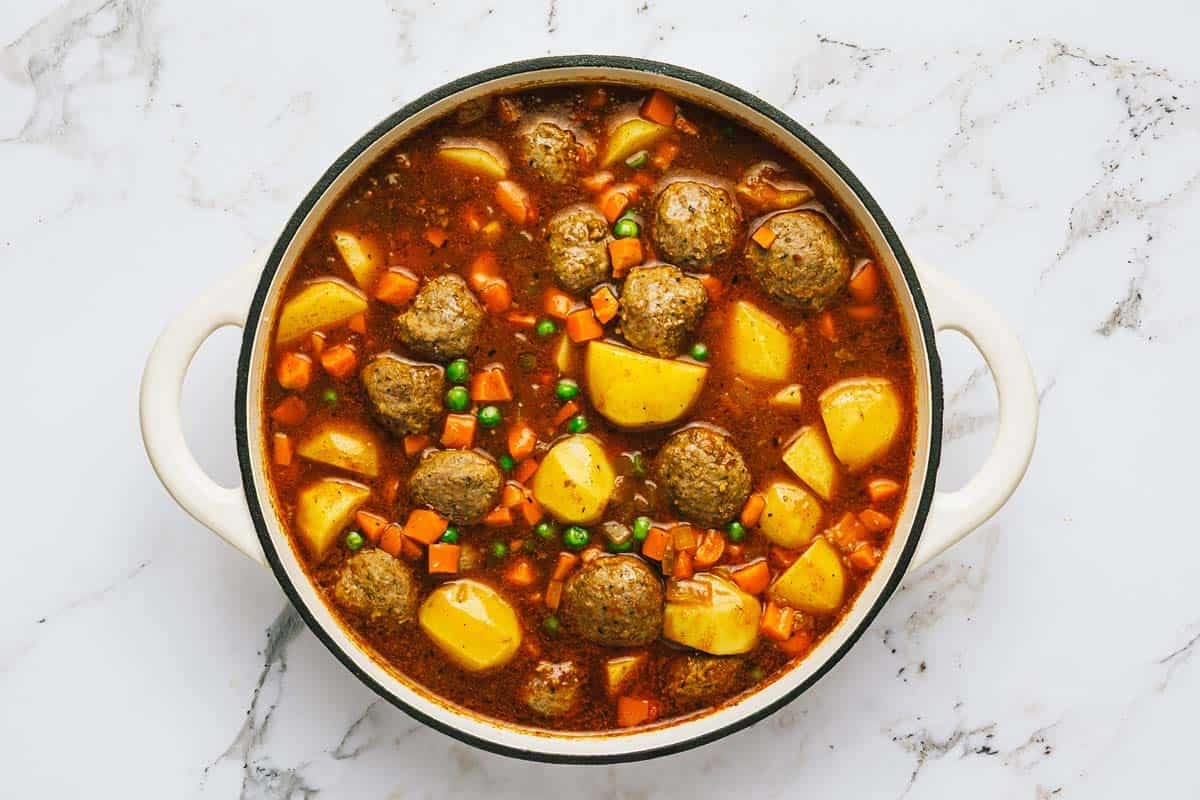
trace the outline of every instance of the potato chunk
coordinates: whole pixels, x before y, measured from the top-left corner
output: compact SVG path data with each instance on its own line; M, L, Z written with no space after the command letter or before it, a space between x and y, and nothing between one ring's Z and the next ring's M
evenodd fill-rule
M824 538L816 538L808 548L769 588L769 594L774 598L788 605L812 614L827 614L838 610L843 602L846 586L846 574L837 549Z
M841 381L825 389L817 399L833 451L850 472L859 472L882 458L894 442L903 418L903 406L898 393L890 380L876 377L860 377Z
M322 558L336 538L349 524L353 515L366 501L371 493L369 488L353 481L331 478L324 478L306 486L297 493L295 522L298 533L316 558Z
M358 286L365 290L370 288L378 271L385 263L384 253L375 240L368 236L360 236L345 230L335 230L332 234L334 244L347 267L352 274Z
M522 634L517 614L512 607L495 589L469 578L445 583L433 590L422 604L418 613L418 622L426 634L454 663L471 672L479 672L502 666L512 659L521 644Z
M816 535L823 515L823 510L818 500L802 487L781 481L771 484L763 493L765 505L758 527L772 543L791 549L804 546Z
M615 472L600 441L591 435L575 435L561 440L548 451L533 478L532 490L535 498L545 511L561 522L577 524L591 524L601 517L615 485Z
M646 660L646 654L635 654L610 658L605 661L604 668L606 691L611 696L617 696L623 687L633 676Z
M379 445L374 435L369 429L350 422L340 421L331 421L323 424L297 446L297 452L301 457L373 478L378 475L379 457Z
M755 597L743 591L732 581L712 573L698 573L691 580L676 582L680 584L694 584L690 591L669 590L664 612L663 636L668 640L715 655L728 655L748 652L756 646L758 638L760 604Z
M803 408L804 394L801 385L793 383L784 387L771 396L768 401L771 407L795 414L800 413Z
M482 140L447 140L438 148L438 156L459 166L469 172L500 180L507 176L508 162L502 150L494 143Z
M610 343L594 341L588 344L585 360L585 375L589 399L598 412L613 424L627 428L654 428L673 423L687 414L700 394L708 374L708 367L695 363L654 357Z
M783 452L782 459L795 475L803 481L827 502L831 500L836 490L839 477L838 466L823 431L814 424L802 428Z
M671 132L671 128L638 117L634 117L620 123L610 131L601 160L601 167L610 167L641 150L646 149Z
M301 338L313 331L339 325L367 309L367 300L362 292L339 280L330 278L312 282L284 304L280 314L276 337L277 344L286 344Z
M768 314L749 302L740 301L734 304L729 323L730 348L734 370L747 377L767 381L782 381L790 376L792 361L792 339L785 327Z

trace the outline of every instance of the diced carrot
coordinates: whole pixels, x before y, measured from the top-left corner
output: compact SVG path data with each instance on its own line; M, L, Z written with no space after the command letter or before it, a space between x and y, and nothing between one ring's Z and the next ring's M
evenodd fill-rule
M832 314L828 311L824 311L817 317L817 329L820 334L829 341L833 342L837 341L837 333L835 323Z
M850 565L857 570L865 572L874 568L879 560L876 548L868 544L863 544L853 551L847 559Z
M387 524L381 534L378 544L379 549L383 550L394 557L400 557L402 551L406 542L401 526L394 524Z
M502 507L508 508L512 508L520 505L524 498L524 496L521 485L515 482L508 482L503 486L500 502Z
M536 446L537 438L533 428L523 422L517 422L509 427L507 438L508 451L514 460L520 461L529 457L533 452Z
M565 403L560 407L554 418L554 423L555 427L559 426L578 413L580 409L578 403L572 400Z
M515 310L508 313L505 318L509 323L522 328L531 328L535 327L537 320L537 316L531 313L518 311Z
M813 642L812 635L804 631L796 631L787 639L777 643L777 647L783 652L789 656L794 658L805 654L811 649Z
M679 524L674 526L670 529L673 545L676 551L693 553L699 545L699 536L695 528L686 524Z
M899 494L901 487L899 483L891 479L883 478L876 478L868 482L867 487L868 495L873 503L878 503L886 501L895 497Z
M760 630L763 635L777 642L787 641L791 636L795 617L795 610L786 606L781 606L772 601L767 603L760 620Z
M313 364L311 359L306 355L295 352L286 352L280 358L277 365L277 380L281 387L291 390L302 391L307 388L311 381Z
M604 328L597 319L591 308L585 308L571 313L566 319L566 333L573 343L580 343L603 337L604 333Z
M858 513L858 518L866 529L871 532L876 534L885 532L892 527L892 519L888 516L874 509L869 508L863 510Z
M827 530L826 535L843 549L848 551L854 544L867 538L868 531L856 515L851 512L845 512L832 527Z
M424 554L420 545L416 542L407 538L403 538L401 546L401 557L409 561L416 562L421 560Z
M626 238L622 239L614 239L609 242L608 249L614 278L624 277L630 268L640 265L644 259L643 249L640 240L636 238Z
M686 119L682 114L677 114L673 124L675 128L685 134L694 136L699 134L699 128Z
M400 481L399 476L393 475L384 481L381 494L383 501L389 506L393 506L396 501L399 489Z
M457 414L451 413L446 416L442 435L440 440L442 445L448 448L467 449L471 447L474 439L477 421L475 416L470 414Z
M498 402L507 402L512 400L513 396L503 369L498 367L494 367L481 370L472 376L470 393L472 401L479 403Z
M320 331L314 331L310 334L309 341L309 348L314 355L319 355L323 351L326 344L326 334Z
M520 483L527 484L537 470L539 465L537 461L531 458L527 458L519 463L514 470L513 477Z
M347 327L354 332L365 335L367 332L367 325L365 313L360 313L350 318L350 319L347 323Z
M307 407L304 401L295 395L289 395L276 406L270 413L271 418L280 425L293 426L303 422L307 415Z
M766 223L759 226L751 236L751 239L757 244L764 249L769 249L772 245L776 238L776 234Z
M399 269L388 269L378 280L375 287L375 295L376 299L394 306L402 306L408 303L416 293L419 287L419 280L413 275Z
M601 324L605 324L614 318L620 309L616 296L610 287L602 286L591 294L590 301L596 317Z
M661 561L672 538L665 529L657 527L652 527L648 533L642 548L642 554L648 558Z
M321 365L328 374L337 379L345 379L353 374L357 365L357 355L353 345L341 344L326 349L320 356Z
M848 317L857 321L872 321L881 318L882 314L882 308L876 304L868 305L851 305L846 307L846 313Z
M658 143L655 148L651 160L654 165L660 170L666 170L674 160L680 149L678 144L669 140L663 140Z
M536 580L536 572L530 560L522 557L513 560L511 564L504 574L504 579L509 583L515 586L522 587L527 587L532 585Z
M541 505L534 497L531 491L526 490L520 507L520 511L526 523L532 526L537 524L544 518L544 511Z
M488 513L483 520L483 524L489 527L507 527L513 525L513 518L511 510L502 506L499 506Z
M571 313L576 304L575 300L570 295L555 287L549 287L544 291L543 302L544 311L549 316L565 320Z
M480 292L488 285L494 281L500 279L500 269L495 254L489 250L484 250L477 254L468 267L467 278L469 284L474 291Z
M758 522L765 508L765 497L759 493L753 493L747 500L740 514L740 521L743 526L748 527L754 527Z
M378 544L386 527L390 524L386 518L378 514L361 510L356 512L355 519L365 538L373 544Z
M731 572L731 577L743 590L752 595L757 595L765 591L770 582L771 576L770 568L764 559L757 559Z
M639 187L629 183L623 183L610 186L600 193L596 200L596 204L609 222L615 222L639 193Z
M612 172L608 171L600 171L580 180L583 187L593 193L601 191L613 182L614 176Z
M555 567L552 576L552 580L559 581L565 581L578 564L580 560L577 555L563 551L559 553Z
M507 281L503 279L496 279L484 286L479 292L485 308L492 313L501 313L511 308L512 304L512 296L511 289Z
M458 572L460 559L461 549L460 545L447 543L434 543L427 548L428 560L428 574L454 574Z
M403 529L404 536L426 545L436 542L446 530L449 524L448 520L436 512L428 509L415 509L410 512Z
M768 559L772 565L779 569L785 569L793 564L800 555L800 551L796 549L791 549L778 546L772 546L768 552Z
M619 727L632 727L654 721L660 712L659 706L655 701L638 697L620 696L617 701L617 723Z
M632 178L633 183L643 189L649 189L655 185L657 181L653 174L642 170L635 172Z
M584 103L586 107L593 110L597 110L603 107L606 103L608 98L606 88L597 86L587 90L584 99Z
M496 184L495 198L498 205L516 224L523 225L533 220L535 216L534 204L531 195L525 189L515 182L510 180L501 180Z
M428 435L422 434L411 434L404 437L403 442L404 451L407 457L411 457L423 451L429 446L431 439Z
M745 551L744 545L740 544L731 543L726 545L725 551L725 555L729 563L736 564L742 561Z
M435 248L440 248L446 243L448 236L444 229L437 227L429 227L424 233L424 239Z
M880 277L878 269L873 261L867 261L852 275L848 283L848 289L851 295L858 303L865 304L871 303L875 298L880 285Z
M286 433L276 432L273 436L273 461L276 465L283 466L287 466L292 463L293 453L293 448L290 438Z
M679 580L691 578L694 573L694 560L692 554L687 551L677 551L672 570L672 577Z
M700 278L701 283L710 302L714 302L720 298L725 290L722 281L714 275L706 274Z
M716 564L724 554L726 542L724 535L720 531L708 530L702 536L699 545L694 554L694 565L699 568L705 568Z
M561 600L564 585L562 580L551 580L548 584L544 596L544 601L546 606L551 610L557 610Z
M654 90L643 103L639 112L641 117L661 125L670 126L674 123L677 111L676 103L670 96L659 90Z

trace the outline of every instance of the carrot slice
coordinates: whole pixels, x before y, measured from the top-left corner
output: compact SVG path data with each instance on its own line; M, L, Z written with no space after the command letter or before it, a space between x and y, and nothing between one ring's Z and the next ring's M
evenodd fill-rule
M485 308L492 313L501 313L511 308L512 304L512 296L511 289L507 281L503 279L496 279L483 287L479 292Z
M756 229L751 238L754 242L764 249L769 249L772 245L776 238L774 231L767 225L763 224Z
M354 332L365 335L367 332L367 328L366 317L364 313L360 313L350 318L350 319L347 323L347 327Z
M747 500L740 514L740 521L744 527L753 527L757 524L765 508L765 497L759 493L753 493Z
M435 248L441 248L446 242L448 238L446 231L438 227L429 227L424 233L424 239Z
M877 478L869 481L867 487L868 495L873 503L879 503L894 498L899 494L901 487L899 483L891 479L883 478Z
M556 427L561 425L579 412L580 408L577 402L573 401L569 401L562 405L554 418L554 424Z
M537 461L531 458L529 458L519 463L513 473L514 478L520 483L527 484L537 470L539 465Z
M528 191L512 180L501 180L496 184L495 198L498 205L517 225L524 225L535 217L532 198Z
M410 513L403 529L404 536L427 545L431 544L437 541L445 531L449 524L447 519L434 511L426 509L414 509Z
M832 314L828 311L824 311L817 317L817 329L820 334L829 341L836 342L838 337L834 320Z
M296 396L290 395L283 400L271 411L270 415L273 420L281 425L292 426L300 424L307 417L307 407L303 400Z
M415 562L420 560L423 555L422 547L414 541L405 537L401 537L401 549L400 554L404 559ZM398 526L389 526L392 527L400 527Z
M627 238L623 239L615 239L609 242L608 249L614 278L624 277L630 268L640 265L644 259L643 249L640 240L636 238Z
M612 172L608 171L599 171L592 175L582 179L581 183L585 189L594 193L602 191L614 181L614 176Z
M401 526L393 523L386 526L381 535L378 544L379 549L383 550L394 557L400 557L406 543Z
M840 546L844 551L848 551L854 544L867 538L868 531L856 515L851 512L845 512L838 520L826 533L827 537Z
M448 414L445 420L443 431L441 438L441 444L447 448L466 449L472 447L477 422L475 416L470 414Z
M579 556L566 552L560 552L551 578L556 581L565 581L578 564L580 560Z
M500 506L487 513L483 520L483 524L489 527L507 527L513 525L513 517L510 509Z
M375 295L376 299L394 306L402 306L408 303L416 293L419 286L419 282L416 276L398 269L390 269L379 278L375 288Z
M313 363L309 357L303 354L294 352L287 352L282 355L277 364L276 377L281 387L291 390L302 391L311 383Z
M596 205L610 223L615 222L639 193L639 187L628 182L607 187L597 198Z
M525 490L523 499L520 508L521 513L526 523L532 526L538 524L544 517L544 511L540 504L534 497L531 491Z
M544 597L544 602L547 607L552 610L557 610L561 600L564 585L562 580L555 580L548 582Z
M853 551L847 559L850 565L857 570L865 572L874 568L878 562L879 558L876 548L867 544L863 544Z
M791 637L796 612L792 608L779 605L772 601L766 605L760 620L760 630L766 637L778 642L785 641Z
M459 544L441 543L434 543L427 548L428 558L428 574L454 574L458 572L460 560L461 548Z
M880 285L880 278L878 269L873 261L866 261L851 277L848 283L848 289L851 295L858 303L865 304L871 303L875 298Z
M678 580L688 579L694 575L694 560L692 554L687 551L677 551L672 570L672 577Z
M319 355L323 351L326 344L326 335L320 331L314 331L310 334L309 341L310 351L315 355Z
M537 319L536 315L526 312L514 311L507 314L505 318L508 322L519 327L526 328L531 328L535 327Z
M397 496L399 490L400 480L399 476L394 475L385 480L381 492L382 498L387 505L391 506L395 504Z
M536 580L536 572L531 562L526 558L516 558L504 573L505 581L515 586L522 587L527 587L532 585Z
M812 635L804 631L797 631L791 635L788 639L777 643L777 647L783 652L793 658L803 655L811 649L813 643L813 639Z
M537 438L533 428L522 422L516 422L509 429L507 438L508 450L514 460L521 461L531 456L536 446Z
M726 541L724 536L719 531L707 530L701 538L700 543L694 555L694 565L699 568L705 568L716 564L721 558L725 551Z
M632 727L654 721L660 712L659 703L648 699L625 696L620 696L617 701L617 723L619 727Z
M761 594L768 587L771 577L770 569L766 561L760 558L747 564L732 572L731 576L736 583L746 592L753 595Z
M276 465L283 466L288 466L292 463L293 453L293 447L290 438L286 433L276 432L273 436L273 461Z
M869 508L863 510L858 513L858 518L866 529L871 532L876 534L885 532L892 527L892 519L888 516L878 511Z
M669 140L665 140L659 142L656 146L651 161L659 170L666 170L671 164L679 152L679 145Z
M599 322L604 324L616 317L619 307L617 298L610 287L602 286L591 294L590 301L596 317Z
M479 403L512 401L513 396L502 368L487 368L476 373L472 376L470 393L472 401Z
M473 290L480 292L488 285L494 281L500 279L500 269L495 254L489 250L483 250L475 256L468 268L467 276L468 282Z
M677 110L676 102L667 94L659 90L654 90L641 106L639 113L643 118L663 126L672 126L675 121Z
M321 365L328 374L337 379L344 379L353 374L357 365L357 355L353 345L341 344L325 350L320 357Z
M545 313L552 317L565 320L571 313L576 304L575 300L570 295L555 287L548 287L545 291L543 298L543 305Z
M695 528L689 525L683 524L679 524L671 527L671 532L673 545L676 551L681 552L685 551L690 553L695 551L699 544L699 536Z
M520 505L524 498L524 495L520 484L513 482L508 482L503 486L500 502L502 507L507 508L512 508Z
M431 439L428 435L420 434L412 434L404 437L403 442L404 451L407 457L411 457L423 451L429 446Z
M708 274L701 277L700 280L709 300L714 302L720 298L725 290L722 281L714 275Z
M566 319L566 331L572 342L579 343L603 337L604 333L604 328L597 319L591 308L585 308L571 313Z
M671 540L671 536L665 529L657 527L652 527L648 533L642 548L642 554L648 558L661 561L666 552L667 547Z
M378 544L386 528L390 523L385 517L371 512L359 510L355 515L356 522L366 539L373 544Z

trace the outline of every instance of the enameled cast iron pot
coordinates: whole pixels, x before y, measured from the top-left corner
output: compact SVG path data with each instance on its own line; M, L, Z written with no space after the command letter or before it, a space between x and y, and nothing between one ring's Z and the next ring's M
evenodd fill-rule
M709 742L755 722L797 697L833 666L859 638L906 573L918 569L989 518L1009 498L1025 472L1035 441L1038 408L1034 379L1025 354L1006 323L981 300L929 266L914 267L887 218L853 173L816 137L780 111L748 93L707 75L657 62L606 56L575 56L517 62L460 78L410 103L365 134L328 168L292 215L270 252L255 258L214 287L168 325L148 359L141 391L141 424L148 456L166 488L184 509L247 556L270 568L312 631L350 671L380 695L432 727L487 750L530 759L561 762L617 762L655 757ZM655 88L732 116L794 155L828 186L869 237L896 292L914 358L916 426L911 478L892 542L876 572L839 625L799 665L776 680L718 710L682 721L623 732L582 734L541 731L492 720L447 703L373 661L338 622L304 572L277 517L268 484L260 407L271 325L284 281L310 234L340 194L375 159L416 128L471 98L496 92L592 80ZM935 331L957 329L977 346L993 375L1000 405L996 442L977 476L953 493L935 493L943 414L943 395ZM243 487L229 490L210 480L190 454L180 426L181 387L193 353L212 332L226 324L244 327L235 398L236 439Z

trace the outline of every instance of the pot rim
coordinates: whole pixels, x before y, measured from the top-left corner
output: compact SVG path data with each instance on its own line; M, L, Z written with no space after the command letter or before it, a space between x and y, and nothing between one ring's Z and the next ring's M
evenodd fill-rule
M582 54L519 60L471 73L431 90L397 110L366 132L333 161L294 210L269 254L249 309L236 371L235 437L243 490L252 521L269 566L293 606L316 637L343 666L377 694L422 723L467 744L501 755L539 762L571 764L608 764L645 760L689 750L747 728L792 702L833 668L858 641L901 583L920 539L932 503L940 459L943 404L941 369L933 323L918 276L901 242L881 208L852 171L813 134L781 110L742 89L701 72L663 62L623 56ZM775 700L745 714L716 729L658 746L607 753L571 754L516 747L477 736L422 712L365 672L323 626L301 596L279 556L257 493L248 412L249 384L257 330L273 280L292 241L311 210L361 153L404 121L441 100L485 82L563 68L618 69L668 77L715 92L770 119L813 151L854 193L882 234L907 284L925 351L929 384L929 438L924 480L902 551L876 599L839 646L807 678ZM464 710L460 713L502 729L485 716ZM671 731L684 729L695 720L686 719L668 726ZM564 740L553 731L537 731L539 738Z

